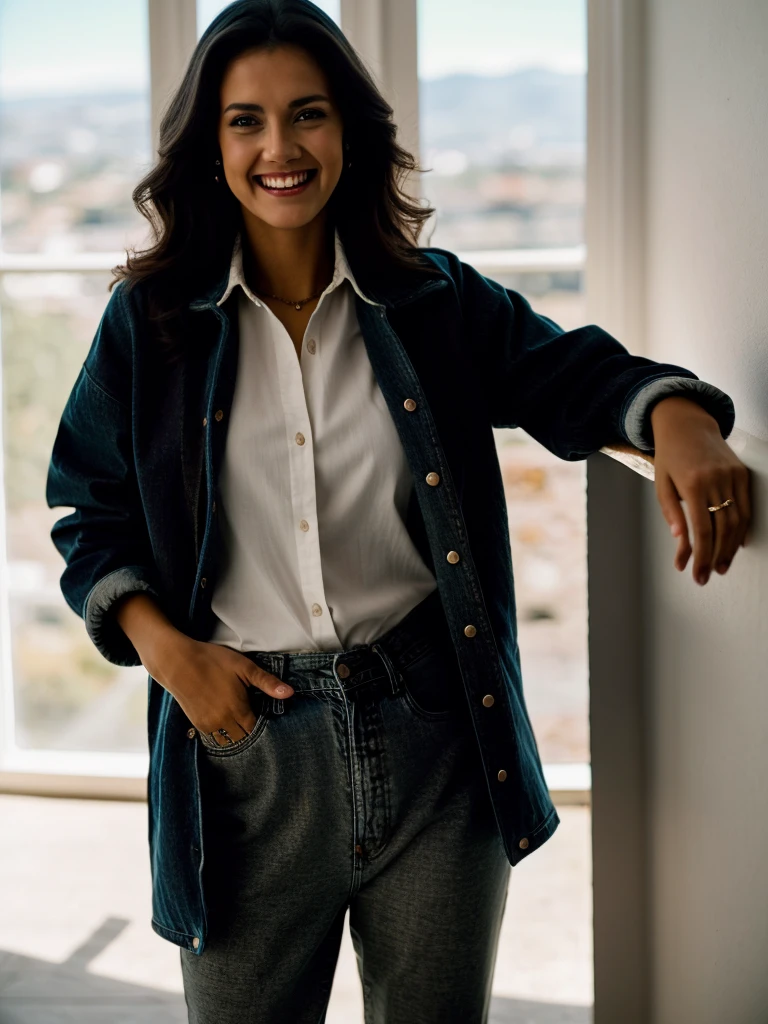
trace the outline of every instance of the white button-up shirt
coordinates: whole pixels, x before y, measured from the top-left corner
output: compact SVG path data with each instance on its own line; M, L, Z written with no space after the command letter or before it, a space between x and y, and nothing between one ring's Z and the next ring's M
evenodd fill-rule
M404 519L414 481L394 423L374 375L356 317L354 294L371 303L355 282L336 231L334 275L309 318L299 357L288 331L272 310L249 289L243 274L242 237L236 239L227 289L217 304L221 305L238 284L239 352L236 383L219 485L220 499L217 505L223 543L223 559L212 598L212 609L217 619L211 641L243 651L299 651L336 650L374 641L438 586L406 530Z

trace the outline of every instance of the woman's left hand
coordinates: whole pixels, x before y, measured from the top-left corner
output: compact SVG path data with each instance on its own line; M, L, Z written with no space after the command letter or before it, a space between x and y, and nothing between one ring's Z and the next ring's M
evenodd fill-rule
M694 401L680 396L671 396L656 403L651 412L655 451L654 459L656 492L664 516L679 541L674 563L679 572L684 570L692 551L686 518L680 501L687 503L693 532L693 578L702 585L708 581L712 569L722 574L726 572L739 546L745 544L745 536L751 519L750 472L723 439L716 419ZM707 507L720 504L729 498L735 503L712 514Z

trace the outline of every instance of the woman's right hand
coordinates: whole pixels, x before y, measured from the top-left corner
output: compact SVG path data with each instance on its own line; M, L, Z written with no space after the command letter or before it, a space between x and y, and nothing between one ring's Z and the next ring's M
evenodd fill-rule
M257 665L244 655L228 647L183 636L172 647L173 655L166 648L162 667L157 666L158 674L149 669L151 675L173 695L190 721L200 732L213 733L216 742L223 746L229 745L225 737L219 738L215 730L224 728L233 741L241 739L252 731L257 721L249 700L248 689L255 686L271 696L281 699L288 699L294 692L290 686Z

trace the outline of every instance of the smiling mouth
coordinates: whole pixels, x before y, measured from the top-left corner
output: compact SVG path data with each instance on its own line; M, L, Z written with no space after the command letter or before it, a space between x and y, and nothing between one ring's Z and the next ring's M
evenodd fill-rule
M254 175L256 183L269 192L287 191L296 191L314 179L318 172L316 168L300 171L285 175Z

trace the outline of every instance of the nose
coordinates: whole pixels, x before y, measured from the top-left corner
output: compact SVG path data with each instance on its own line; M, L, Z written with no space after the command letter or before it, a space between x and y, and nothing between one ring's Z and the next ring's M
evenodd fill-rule
M301 155L301 148L293 137L293 131L291 126L287 126L279 122L274 122L265 129L263 156L266 161L283 165Z

